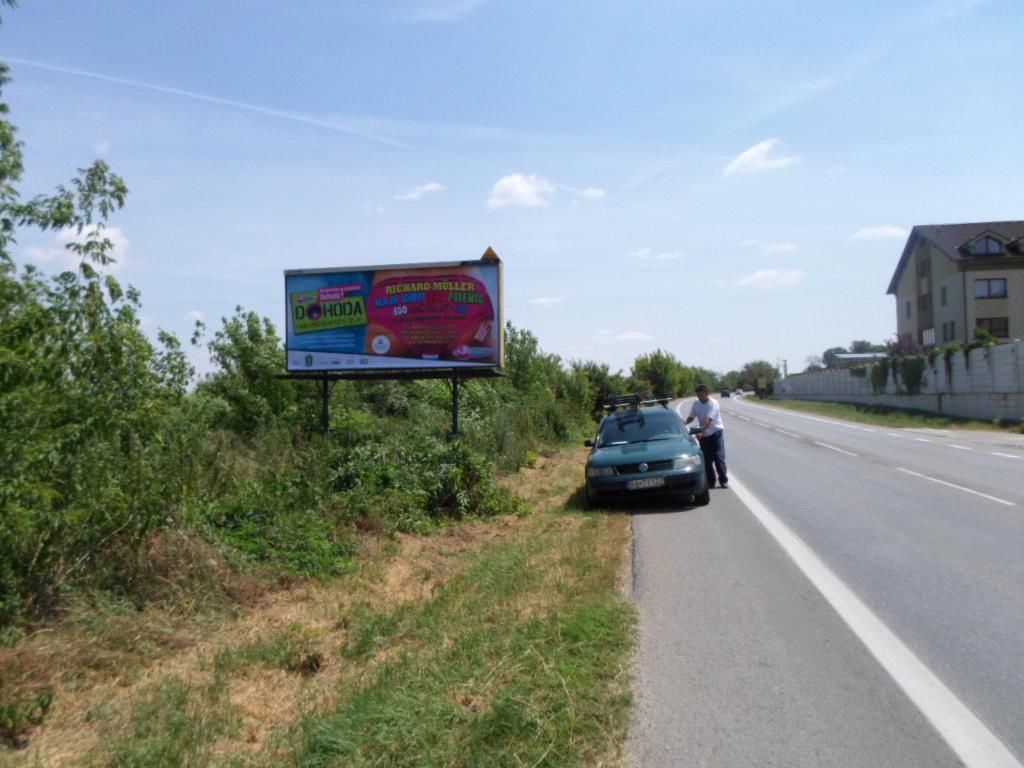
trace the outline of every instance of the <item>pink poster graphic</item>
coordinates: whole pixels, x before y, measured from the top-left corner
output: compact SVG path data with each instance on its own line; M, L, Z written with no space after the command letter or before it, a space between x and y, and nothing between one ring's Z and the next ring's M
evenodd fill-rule
M457 361L462 363L497 364L500 360L495 307L486 285L474 274L474 268L449 268L436 271L383 271L375 274L368 302L368 323L365 354L430 361Z

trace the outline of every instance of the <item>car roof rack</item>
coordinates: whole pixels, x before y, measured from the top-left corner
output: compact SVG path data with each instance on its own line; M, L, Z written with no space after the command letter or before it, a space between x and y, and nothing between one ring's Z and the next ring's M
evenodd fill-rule
M634 410L644 406L662 405L663 407L668 408L668 403L672 398L662 398L643 400L640 392L614 396L601 407L605 410L609 412L622 409L629 409Z

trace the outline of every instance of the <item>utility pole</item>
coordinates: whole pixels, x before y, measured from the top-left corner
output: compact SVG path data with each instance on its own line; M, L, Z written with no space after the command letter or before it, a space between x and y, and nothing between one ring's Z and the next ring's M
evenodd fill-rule
M788 377L788 360L784 359L782 360L783 370L783 374L784 378Z

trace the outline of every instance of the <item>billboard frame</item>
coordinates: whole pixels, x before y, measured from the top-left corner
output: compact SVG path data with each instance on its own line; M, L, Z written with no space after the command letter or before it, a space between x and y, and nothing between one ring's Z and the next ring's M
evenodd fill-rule
M505 354L504 283L503 264L492 248L488 247L480 259L442 262L423 262L400 264L284 270L286 320L284 340L285 369L288 370L289 350L288 345L289 329L287 317L289 302L287 277L301 275L400 270L407 269L441 269L484 265L497 267L497 295L495 299L495 320L498 342L498 362L492 365L450 366L441 365L425 368L397 366L393 368L347 369L309 371L290 371L274 378L295 381L312 381L320 384L322 401L321 426L324 433L329 431L330 418L329 413L332 383L337 381L449 379L452 393L452 437L458 437L459 387L461 382L475 378L501 378L507 375L504 370Z
M498 348L497 361L493 364L451 365L434 365L427 367L396 365L391 367L319 369L308 373L346 374L352 372L363 375L370 371L376 374L387 374L382 378L393 378L390 374L403 372L492 370L503 371L505 350L504 323L504 284L503 263L492 248L488 247L480 259L471 260L335 267L284 270L284 302L286 317L284 332L285 369L291 374L306 373L306 371L289 368L289 342L291 323L291 316L288 309L289 305L288 282L289 277L364 272L380 272L410 270L433 270L472 267L476 266L497 267L497 291L493 299ZM436 378L425 376L415 376L411 378Z

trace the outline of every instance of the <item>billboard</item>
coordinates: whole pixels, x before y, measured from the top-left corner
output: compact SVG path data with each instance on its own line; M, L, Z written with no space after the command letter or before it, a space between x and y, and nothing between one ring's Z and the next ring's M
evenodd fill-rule
M491 249L478 261L300 270L285 271L286 341L286 365L288 372L484 368L499 368L504 366L502 294L502 265Z

